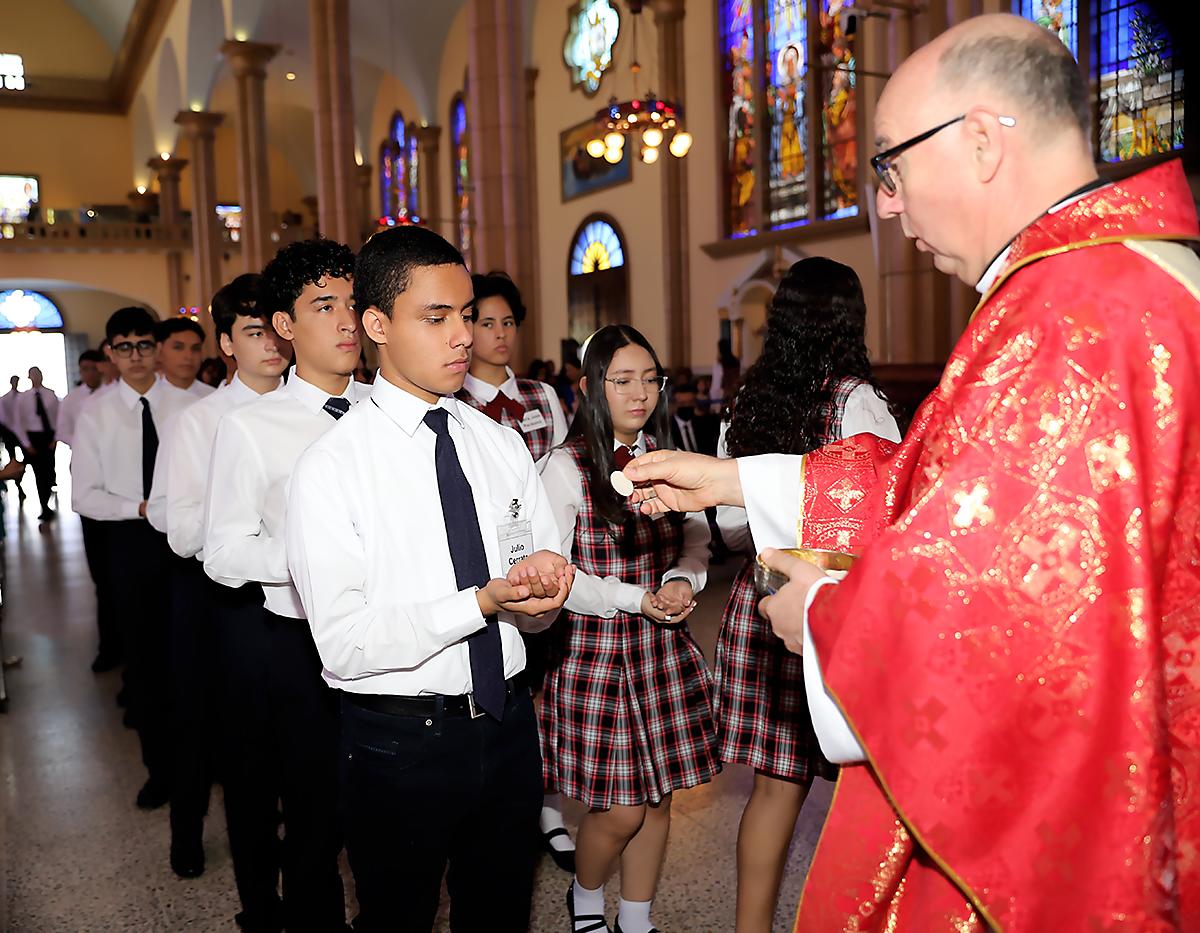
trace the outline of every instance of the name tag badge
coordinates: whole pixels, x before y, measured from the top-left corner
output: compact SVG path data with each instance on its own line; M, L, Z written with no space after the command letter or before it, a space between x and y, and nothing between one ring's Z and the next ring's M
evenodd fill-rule
M520 424L522 432L529 433L545 428L547 423L543 413L539 410L535 409L527 410Z
M532 525L530 521L516 521L498 526L498 541L503 570L506 573L518 562L531 556L534 552L532 530Z

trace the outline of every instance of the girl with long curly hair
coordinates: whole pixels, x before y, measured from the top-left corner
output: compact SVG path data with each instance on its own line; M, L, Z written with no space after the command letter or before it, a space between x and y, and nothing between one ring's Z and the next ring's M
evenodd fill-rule
M814 776L835 778L837 769L823 758L809 718L801 657L790 653L758 612L753 572L756 543L751 541L744 508L718 508L718 525L729 548L751 554L735 580L724 613L715 656L715 701L721 761L751 766L755 772L752 792L743 814L738 835L736 933L769 933L793 828ZM769 306L762 356L749 369L733 403L719 443L721 456L741 457L771 453L803 454L853 434L870 433L899 442L899 429L872 374L865 341L865 303L860 280L851 268L823 257L797 261L784 276Z

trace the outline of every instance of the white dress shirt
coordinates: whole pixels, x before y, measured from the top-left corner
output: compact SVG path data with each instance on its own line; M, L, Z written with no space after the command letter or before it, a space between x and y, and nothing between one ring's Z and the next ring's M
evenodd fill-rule
M18 394L13 403L13 422L12 429L24 447L29 445L29 434L43 431L43 425L37 411L37 400L40 396L46 412L51 431L53 431L57 420L60 404L60 400L54 391L45 386L39 388L32 388Z
M195 398L170 385L156 380L144 395L140 395L123 380L119 380L116 389L101 394L95 393L85 405L78 419L73 440L71 465L72 485L72 507L79 514L93 519L112 521L138 518L143 497L142 452L142 398L147 399L161 444L161 431L172 416L194 402Z
M93 389L82 383L66 395L60 404L55 430L56 440L72 447L76 424L85 403L92 399L100 387Z
M570 454L563 450L554 450L542 470L542 478L549 496L561 541L559 552L570 561L572 555L577 518L584 503L583 483L579 470ZM573 587L565 606L569 611L611 619L618 611L640 615L642 602L647 590L613 576L600 577L577 570ZM711 534L704 513L685 514L683 528L683 546L678 562L663 575L662 583L681 578L690 584L695 595L706 585ZM640 431L633 447L635 457L648 451ZM614 449L622 445L614 440Z
M491 577L502 577L508 570L500 551L500 529L516 520L531 523L533 550L556 550L557 531L537 470L521 437L466 404L446 396L433 406L377 375L370 402L359 406L303 454L293 473L288 500L287 555L330 686L350 692L387 695L462 694L472 691L467 637L485 626L474 587L459 590L446 534L435 462L436 434L422 420L433 407L448 411L448 430L471 490ZM518 628L534 632L551 624L553 616L534 620L501 612L499 622L506 679L525 669L525 652Z
M155 467L154 481L146 515L154 527L165 534L172 549L178 556L203 558L205 500L213 447L219 421L227 411L261 397L236 375L232 382L180 412L165 426Z
M227 412L219 421L214 444L205 505L204 567L207 574L216 581L234 589L252 581L263 585L266 608L277 615L305 619L304 609L289 576L284 535L287 480L304 450L337 423L323 408L331 396L296 375L294 368L288 382L277 390ZM369 395L371 387L349 380L341 396L352 404Z
M196 377L187 389L180 390L186 392L197 399L202 399L207 397L217 390L211 386ZM160 381L170 382L165 375L159 373L157 377Z
M21 394L18 390L10 389L11 390L0 397L0 423L11 430L16 434L16 416L15 407L18 396Z
M516 376L510 367L506 367L507 378L499 387L495 386L468 373L465 378L464 389L476 399L485 405L493 401L498 392L502 392L510 399L521 403ZM538 382L545 402L551 413L552 427L552 448L560 445L566 439L568 427L564 410L555 390L546 384ZM549 452L536 462L539 469L543 469L549 456Z

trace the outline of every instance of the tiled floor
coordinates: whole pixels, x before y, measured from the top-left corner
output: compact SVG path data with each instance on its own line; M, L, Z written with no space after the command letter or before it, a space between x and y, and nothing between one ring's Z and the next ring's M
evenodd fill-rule
M205 841L209 869L196 881L179 880L169 870L167 812L140 812L132 802L144 776L133 732L123 728L114 701L118 674L94 675L88 670L95 648L93 602L77 518L67 511L57 523L39 529L35 510L18 515L10 508L7 520L8 587L3 635L7 654L24 656L20 667L9 670L9 713L0 717L0 775L3 797L0 824L0 930L32 931L236 931L232 918L238 910L218 788L215 792ZM715 933L733 930L735 838L751 776L743 768L729 768L713 784L677 794L669 853L653 917L664 933ZM818 780L798 824L776 919L776 930L788 930L805 872L831 796L831 785ZM542 933L568 931L563 895L569 879L546 858L539 868L532 930ZM724 598L735 567L714 568L713 580L693 618L693 631L710 660ZM352 879L346 870L350 917L353 913ZM610 910L615 912L617 881L609 887ZM580 811L574 807L566 815L572 827Z

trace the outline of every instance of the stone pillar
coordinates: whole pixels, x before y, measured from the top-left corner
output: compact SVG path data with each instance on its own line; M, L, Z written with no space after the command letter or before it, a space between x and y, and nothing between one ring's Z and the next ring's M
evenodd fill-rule
M688 365L690 361L690 315L687 158L676 158L663 146L657 166L663 171L663 222L664 304L667 321L667 366L674 367ZM681 104L685 81L684 68L685 64L683 28L684 0L652 0L658 36L658 56L662 98Z
M215 211L216 198L215 160L213 150L215 128L222 122L224 115L210 112L180 111L174 119L183 129L191 144L192 209L191 213L194 257L194 276L197 293L197 306L208 310L213 295L221 283L219 226Z
M265 67L279 51L280 46L246 41L227 40L220 49L229 60L236 80L239 193L242 211L241 244L244 271L259 273L273 252L270 248L271 212L265 107Z
M354 125L349 40L349 0L309 0L310 51L314 67L315 110L314 119L319 226L325 236L346 243L356 249L360 245L363 220L357 186L357 166L354 150Z
M418 143L419 157L418 167L419 171L418 187L421 209L420 214L426 225L445 236L444 221L445 215L440 202L440 139L441 127L419 125L414 130ZM452 235L446 238L453 240Z
M530 247L532 220L529 214L528 187L531 183L527 155L527 125L522 21L523 7L505 0L468 0L469 77L468 110L471 120L470 173L474 190L474 262L476 270L504 269L524 292L533 289L532 253Z
M360 226L360 239L364 240L372 234L376 226L376 215L373 198L373 186L376 180L375 167L368 163L357 166L356 179L360 204L360 214L362 219Z
M159 185L159 220L162 225L172 227L180 223L181 215L179 185L181 172L188 162L174 157L164 160L158 155L147 161L148 167L157 174ZM185 303L183 289L182 256L179 251L172 249L166 253L168 286L168 299L171 306L167 311L168 315L176 313Z

